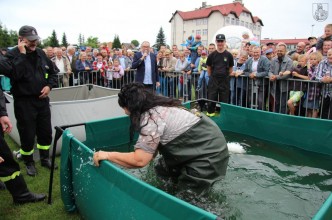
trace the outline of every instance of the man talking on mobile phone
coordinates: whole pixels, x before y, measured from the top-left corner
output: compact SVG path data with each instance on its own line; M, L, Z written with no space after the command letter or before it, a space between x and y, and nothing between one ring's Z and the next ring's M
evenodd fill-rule
M0 61L0 73L10 78L12 86L11 90L14 100L14 111L17 122L17 128L19 133L21 145L20 152L26 166L27 174L31 176L38 175L33 158L35 139L37 135L37 147L39 151L42 166L51 169L51 162L49 158L49 150L52 140L51 112L49 105L49 96L50 91L56 84L57 77L52 63L41 49L37 48L40 38L37 33L37 31L34 27L25 25L19 29L18 45L7 53L4 59Z

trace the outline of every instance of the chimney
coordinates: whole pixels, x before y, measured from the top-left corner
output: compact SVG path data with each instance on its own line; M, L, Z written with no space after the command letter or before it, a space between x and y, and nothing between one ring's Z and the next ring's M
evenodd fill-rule
M242 1L243 0L233 0L233 3L239 3L243 5L244 5Z
M202 2L202 7L200 8L206 8L207 5L206 2Z

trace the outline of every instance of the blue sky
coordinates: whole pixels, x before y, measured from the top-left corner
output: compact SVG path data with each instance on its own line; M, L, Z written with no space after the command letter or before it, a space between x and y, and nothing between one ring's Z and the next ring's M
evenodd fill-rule
M91 1L81 0L64 0L48 1L36 0L32 1L14 0L0 0L0 7L1 9L0 20L8 29L17 30L24 24L35 26L41 38L46 38L51 35L53 29L55 29L60 41L63 32L65 32L70 43L76 43L80 32L87 38L90 36L98 37L100 41L112 41L115 34L119 35L121 42L129 42L134 39L140 42L147 40L154 43L160 27L163 27L168 42L169 44L171 27L169 21L172 15L176 10L185 11L194 10L202 5L202 1L192 0L145 1L131 0L109 1L95 0ZM312 34L315 36L319 36L323 34L324 27L328 22L332 23L332 2L327 0L243 0L245 7L249 9L254 16L260 17L263 21L262 38L306 38ZM323 22L319 22L315 21L312 15L313 3L328 3L329 11L329 16L327 20ZM209 5L216 5L229 3L233 0L211 0L205 2Z

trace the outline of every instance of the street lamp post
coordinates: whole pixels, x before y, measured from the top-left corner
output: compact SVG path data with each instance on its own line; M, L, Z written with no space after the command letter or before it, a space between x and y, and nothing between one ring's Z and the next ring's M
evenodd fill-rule
M310 25L312 26L311 36L313 36L313 31L315 24Z

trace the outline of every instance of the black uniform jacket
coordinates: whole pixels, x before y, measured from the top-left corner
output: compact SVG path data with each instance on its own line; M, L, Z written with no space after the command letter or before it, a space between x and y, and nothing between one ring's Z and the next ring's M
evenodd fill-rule
M0 73L10 78L12 86L11 91L14 97L33 96L39 96L43 87L48 86L52 89L52 88L57 86L57 76L54 70L52 62L40 48L36 48L35 52L24 54L20 53L19 49L16 47L6 53L5 58L0 60Z

